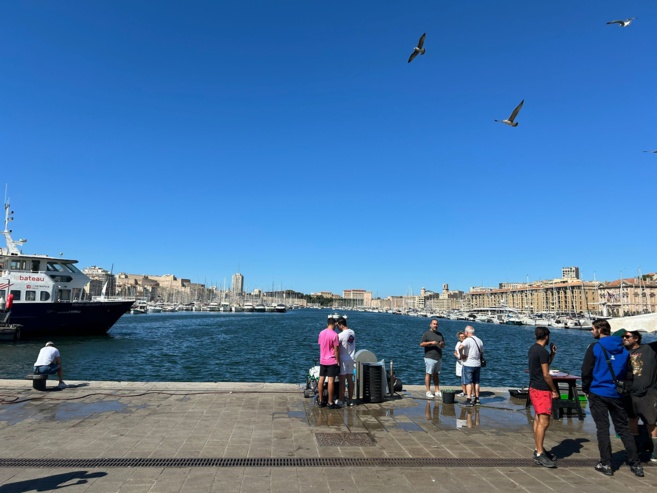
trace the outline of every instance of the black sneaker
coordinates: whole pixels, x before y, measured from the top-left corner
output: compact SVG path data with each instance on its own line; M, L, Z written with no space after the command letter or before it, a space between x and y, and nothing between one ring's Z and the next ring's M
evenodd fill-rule
M557 457L556 457L550 452L546 450L545 449L543 453L553 462L555 462L557 461ZM536 449L534 449L534 456L535 458L538 454Z
M319 398L319 396L316 401L318 406L321 407L326 407L327 405L327 403L323 401L322 402Z
M604 474L608 476L613 476L613 471L610 465L604 465L600 462L595 466L595 470Z
M471 399L466 399L465 403L464 404L465 407L473 407L474 405Z
M630 466L630 468L635 475L635 476L640 477L644 477L644 472L643 468L641 464L638 464Z
M328 409L341 409L341 406L337 404L331 403L333 404L328 405Z
M475 397L474 400L474 405L477 406L481 406L480 401L478 397Z
M544 467L551 468L555 468L557 467L555 463L551 460L548 457L545 453L538 455L534 455L533 459L535 464Z

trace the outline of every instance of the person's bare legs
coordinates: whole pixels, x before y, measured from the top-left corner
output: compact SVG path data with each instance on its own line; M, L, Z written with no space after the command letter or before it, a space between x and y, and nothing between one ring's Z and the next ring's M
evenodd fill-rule
M547 430L550 424L550 415L544 414L535 415L533 427L535 442L535 447L538 455L544 454L544 449L543 447L546 430Z
M323 390L324 388L325 376L320 376L318 384L318 395L319 399L318 399L320 403L323 402Z

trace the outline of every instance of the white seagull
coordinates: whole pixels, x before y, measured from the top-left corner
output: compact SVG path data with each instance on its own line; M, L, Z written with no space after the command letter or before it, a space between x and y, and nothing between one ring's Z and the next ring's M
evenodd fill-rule
M508 125L513 127L517 127L518 126L518 122L514 122L515 119L518 114L524 103L524 98L520 103L513 111L509 117L508 119L502 120L495 120L496 122L500 122Z
M636 19L637 18L629 18L625 20L614 20L606 23L609 25L612 24L618 24L620 28L621 27L626 27L630 25L632 21Z
M414 48L414 50L410 56L408 60L408 64L409 63L414 60L414 59L418 54L423 55L424 55L426 50L423 48L424 40L425 42L426 33L424 33L419 39L417 47Z

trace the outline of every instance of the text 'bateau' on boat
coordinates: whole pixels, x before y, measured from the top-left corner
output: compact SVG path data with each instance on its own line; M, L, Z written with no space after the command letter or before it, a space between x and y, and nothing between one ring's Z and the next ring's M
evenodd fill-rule
M14 218L8 200L5 204L5 222L3 234L6 242L6 248L0 248L0 304L10 295L14 298L9 319L10 323L22 325L21 338L71 335L80 336L105 334L125 312L129 310L134 300L110 299L104 296L90 301L84 289L91 279L75 266L77 260L66 259L41 255L23 254L20 249L27 240L21 239L17 241L12 240L9 224Z

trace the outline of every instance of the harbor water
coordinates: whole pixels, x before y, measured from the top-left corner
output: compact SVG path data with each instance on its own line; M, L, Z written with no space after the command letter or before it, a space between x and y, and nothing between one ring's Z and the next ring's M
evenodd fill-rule
M318 356L317 335L326 325L329 310L302 309L280 313L251 313L185 312L133 315L125 314L107 335L82 338L50 338L62 354L65 380L98 381L274 382L281 383L304 383L309 368L316 363ZM419 345L422 334L429 326L429 319L378 313L339 311L348 316L348 324L356 333L357 350L367 349L386 362L387 367L392 359L397 375L404 383L418 385L424 382L423 350ZM527 385L527 350L534 341L534 327L473 323L477 335L483 340L488 364L482 371L482 385L489 387L523 387ZM573 374L579 374L584 352L593 339L589 331L552 329L551 341L559 347L552 367ZM31 340L0 344L0 378L19 379L30 373L39 350L47 340ZM463 330L468 322L439 319L440 329L446 340L441 377L441 385L456 387L458 382L453 354L457 331ZM654 336L647 336L646 341L656 340Z

